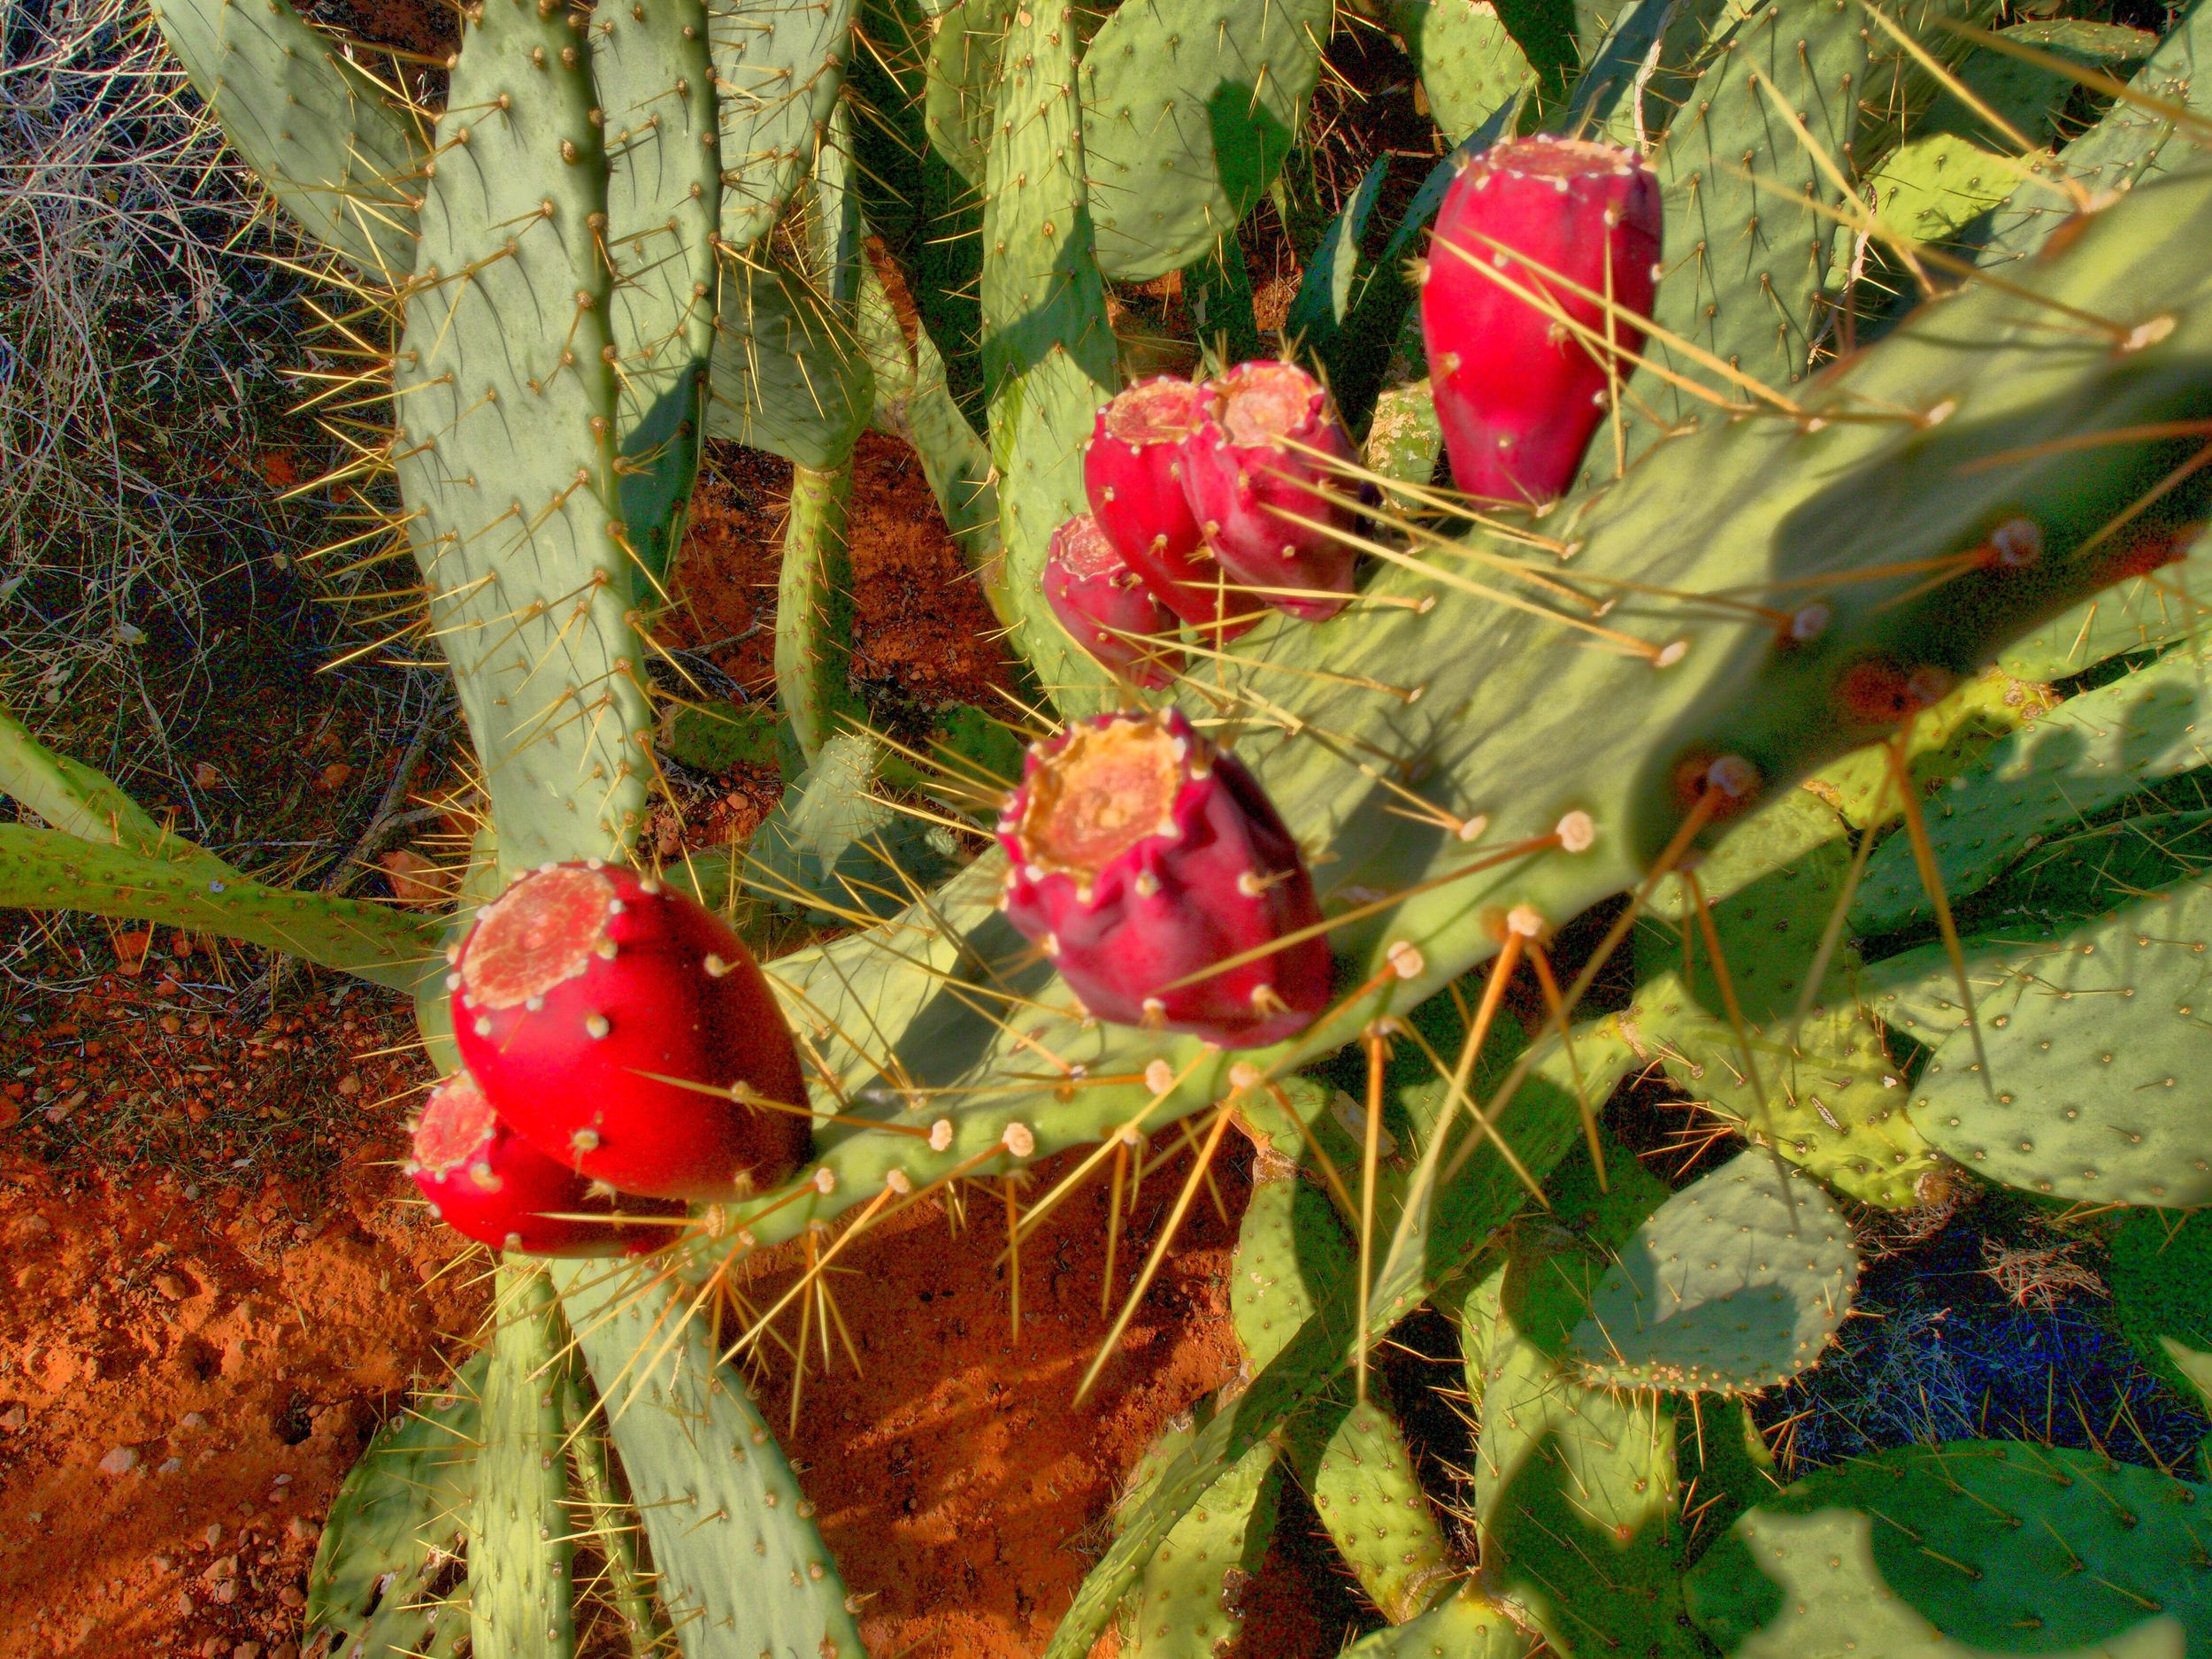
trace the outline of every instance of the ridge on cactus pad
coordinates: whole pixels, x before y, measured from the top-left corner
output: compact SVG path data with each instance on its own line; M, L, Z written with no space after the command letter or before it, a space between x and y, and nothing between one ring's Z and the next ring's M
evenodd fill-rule
M1233 604L1187 495L1185 448L1209 401L1205 387L1164 375L1132 384L1099 410L1084 457L1086 492L1096 520L1150 591L1181 619L1197 625L1218 624ZM1217 630L1225 643L1257 622L1256 617Z
M464 1073L447 1079L431 1092L415 1127L407 1171L439 1219L465 1236L493 1248L540 1256L601 1256L647 1249L665 1240L656 1229L623 1226L613 1218L614 1205L585 1178L537 1149L501 1122L472 1079Z
M1157 690L1169 686L1182 667L1183 653L1171 642L1176 618L1141 581L1091 513L1071 518L1054 533L1048 546L1042 580L1048 602L1064 629L1095 659L1137 687Z
M1421 316L1435 400L1456 488L1471 496L1517 503L1548 501L1570 485L1610 403L1609 390L1643 344L1640 319L1651 312L1661 249L1661 203L1656 180L1635 152L1603 144L1541 136L1504 142L1473 157L1452 184L1439 211L1421 296Z
M754 959L727 925L689 896L599 861L542 867L520 878L482 911L457 953L451 987L455 1034L465 1064L503 1121L566 1166L625 1192L675 1199L722 1200L782 1179L805 1157L810 1140L805 1086L791 1036Z
M1115 1023L1189 1033L1229 1048L1277 1042L1305 1028L1328 1002L1331 963L1311 884L1297 846L1250 773L1171 709L1155 716L1109 713L1031 749L1021 785L1008 800L996 833L1010 860L1000 906L1020 933L1037 941L1093 1017Z
M1182 453L1184 485L1193 513L1221 565L1268 604L1302 620L1324 621L1341 610L1351 590L1358 552L1345 537L1356 517L1341 473L1357 450L1321 382L1294 364L1260 360L1239 365L1214 381Z

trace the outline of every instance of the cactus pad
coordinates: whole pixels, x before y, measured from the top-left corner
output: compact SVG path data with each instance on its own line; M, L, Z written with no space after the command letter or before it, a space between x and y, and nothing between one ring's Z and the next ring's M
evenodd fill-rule
M508 868L617 852L627 843L644 807L644 649L630 624L635 571L617 488L618 395L609 316L611 280L600 242L608 203L602 125L584 40L565 13L521 0L490 0L470 16L438 134L439 153L420 216L422 237L395 369L396 464L413 552L428 588L431 625L454 666Z
M1410 1623L1374 1632L1346 1648L1339 1659L1521 1659L1536 1650L1537 1640L1523 1630L1499 1605L1476 1586L1471 1586Z
M1688 1005L1676 977L1668 973L1640 987L1631 1018L1643 1041L1655 1048L1675 1086L1755 1144L1768 1145L1847 1196L1886 1208L1903 1210L1917 1202L1917 1182L1939 1164L1934 1150L1904 1112L1909 1094L1902 1067L1891 1058L1878 1022L1850 1002L1816 1008L1795 1028L1795 1044L1787 1046L1793 1022L1787 1014L1749 1033L1760 1069L1757 1091L1744 1068L1741 1047L1728 1023Z
M719 1363L689 1296L649 1269L633 1273L596 1264L563 1263L553 1268L643 1526L672 1625L712 1637L705 1655L748 1656L764 1651L817 1659L864 1659L865 1653L840 1577L789 1465L736 1372Z
M1110 279L1147 280L1190 263L1241 221L1282 167L1318 76L1322 47L1334 21L1331 0L1135 0L1117 10L1092 40L1082 61L1079 82L1100 266Z
M480 1413L479 1400L490 1359L488 1350L470 1360L445 1386L387 1423L350 1470L326 1517L307 1584L306 1633L333 1632L334 1651L373 1655L422 1651L465 1630L466 1613L449 1604L437 1587L445 1569L457 1559L475 1490Z
M1956 1029L1940 1043L1919 1080L1911 1108L1914 1119L1935 1145L1978 1175L2033 1192L2099 1202L2189 1207L2212 1201L2212 1132L2202 1106L2200 1060L2212 1024L2212 883L2200 881L2131 907L2107 923L2016 950L1993 990L1978 969L1978 1010L1989 1073L1979 1072L1969 1030Z
M1590 1315L1574 1331L1569 1348L1592 1381L1622 1386L1751 1394L1781 1382L1816 1362L1848 1310L1859 1268L1848 1223L1827 1192L1768 1151L1754 1148L1671 1197L1631 1238L1593 1294Z
M841 88L853 29L852 0L712 0L707 8L720 124L719 150L722 170L721 235L734 250L746 250L775 222L796 185L815 162Z
M2074 823L2161 780L2206 764L2208 747L2204 714L2212 703L2205 662L2184 653L2077 696L1995 746L1961 787L1947 790L1930 806L1928 836L1944 889L1953 902L1986 886L2018 856L2028 839ZM1863 933L1881 933L1928 919L1932 913L1906 837L1898 836L1876 850L1852 909L1851 925Z
M309 234L373 279L395 288L407 278L416 262L416 214L428 150L418 114L348 58L334 39L308 25L286 0L151 0L150 12L197 90L222 124L226 136L281 205Z
M572 1594L573 1545L568 1517L562 1351L566 1336L550 1285L541 1269L510 1259L499 1273L498 1325L482 1393L483 1446L478 1460L479 1499L470 1509L468 1581L472 1659L565 1659L574 1653L576 1635Z
M1243 1621L1235 1598L1264 1555L1274 1528L1278 1476L1276 1448L1265 1443L1254 1447L1208 1490L1169 1532L1144 1570L1133 1599L1133 1640L1122 1649L1133 1659L1210 1659L1235 1637Z
M1853 1651L1895 1659L1964 1659L1984 1653L2063 1655L2078 1659L2142 1659L2196 1650L2212 1637L2212 1563L2204 1548L2208 1489L2078 1450L2004 1441L1967 1441L1900 1449L1820 1471L1742 1516L1689 1577L1692 1616L1733 1659L1791 1659Z

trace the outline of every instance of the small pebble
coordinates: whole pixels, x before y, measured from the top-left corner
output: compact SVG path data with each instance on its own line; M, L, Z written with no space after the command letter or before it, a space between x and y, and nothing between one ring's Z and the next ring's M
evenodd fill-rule
M134 1448L117 1447L111 1449L100 1461L98 1467L101 1471L111 1476L119 1476L128 1473L139 1464L140 1455Z
M181 1471L183 1464L181 1458L173 1455L164 1460L157 1469L157 1474L167 1475L176 1473Z
M19 1404L0 1414L0 1430L13 1432L24 1427L27 1420L27 1415L25 1408Z

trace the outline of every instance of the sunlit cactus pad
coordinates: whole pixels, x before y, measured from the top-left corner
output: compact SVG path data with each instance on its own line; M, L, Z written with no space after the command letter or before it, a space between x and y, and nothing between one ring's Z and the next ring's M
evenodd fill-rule
M1939 1148L1979 1175L2032 1191L2095 1202L2190 1207L2212 1200L2212 1128L2204 1111L2201 1069L2212 1024L2212 887L2201 881L2128 909L2097 928L2033 941L2004 964L1998 985L1978 987L1986 1075L1979 1069L1970 1028L1954 1030L1931 1059L1911 1105L1914 1119Z
M1892 1659L1958 1659L1985 1653L2141 1659L2201 1651L2212 1636L2212 1573L2206 1487L2077 1450L1999 1440L1904 1448L1820 1471L1742 1516L1689 1576L1692 1617L1734 1659L1799 1659L1851 1652Z
M1591 1380L1626 1386L1747 1394L1783 1382L1816 1361L1849 1310L1860 1263L1848 1224L1827 1191L1767 1151L1755 1148L1671 1197L1631 1238L1593 1294L1590 1315L1574 1330L1569 1347Z

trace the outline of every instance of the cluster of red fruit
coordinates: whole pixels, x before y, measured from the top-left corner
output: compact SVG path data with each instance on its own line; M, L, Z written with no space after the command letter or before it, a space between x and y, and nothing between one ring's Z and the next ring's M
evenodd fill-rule
M693 900L597 861L542 867L485 909L454 959L451 1010L465 1070L434 1091L419 1122L411 1172L442 1218L481 1242L541 1255L648 1249L671 1234L651 1218L775 1184L803 1163L811 1147L805 1084L791 1035L758 967L729 926ZM1173 711L1101 715L1033 748L996 828L1010 863L1001 905L1094 1017L1243 1048L1281 1041L1307 1028L1328 1004L1333 965L1315 894L1296 844L1252 774ZM1291 363L1256 360L1202 385L1161 378L1131 387L1100 411L1084 465L1091 509L1055 534L1044 580L1056 614L1098 659L1143 686L1164 686L1179 669L1179 622L1218 643L1254 625L1254 602L1310 621L1333 617L1352 593L1357 501L1344 488L1355 447L1324 386ZM1458 488L1474 497L1540 503L1571 483L1651 304L1660 237L1656 184L1631 151L1537 138L1496 146L1464 168L1440 209L1421 300L1437 410Z
M1179 620L1216 644L1234 638L1258 621L1263 604L1316 622L1336 613L1348 598L1357 552L1345 536L1357 509L1344 491L1342 473L1356 449L1324 387L1303 369L1286 362L1248 361L1202 385L1163 376L1130 386L1099 411L1084 460L1089 512L1070 519L1053 535L1044 571L1044 592L1062 626L1101 663L1139 685L1156 689L1171 682L1184 660L1172 638Z
M480 914L454 957L449 979L454 1029L465 1068L434 1090L417 1124L409 1171L439 1217L472 1240L538 1255L599 1255L649 1249L675 1236L664 1220L688 1201L724 1201L780 1181L807 1157L811 1141L804 1079L791 1034L759 967L729 926L694 900L625 869L596 861L546 866L521 877Z
M1100 411L1084 460L1088 512L1070 519L1053 535L1042 576L1047 600L1069 634L1109 669L1146 689L1164 688L1183 668L1179 623L1217 646L1254 626L1267 606L1310 622L1333 617L1350 597L1359 551L1349 534L1359 513L1354 442L1321 382L1293 363L1248 361L1202 385L1164 377L1132 385ZM1662 215L1656 181L1632 150L1540 136L1498 145L1469 161L1441 204L1422 289L1422 320L1436 408L1457 489L1471 497L1527 506L1555 498L1571 484L1609 403L1624 360L1639 351L1655 291Z

